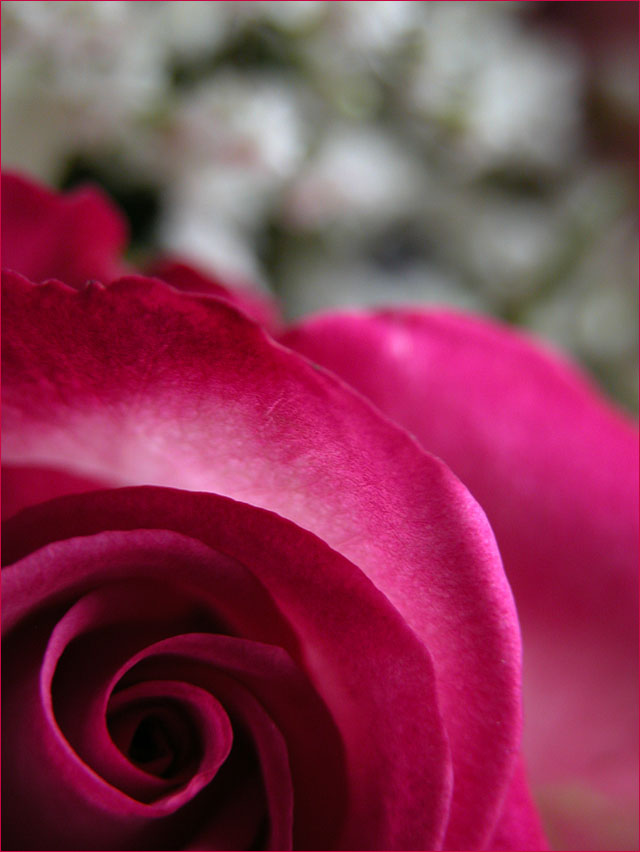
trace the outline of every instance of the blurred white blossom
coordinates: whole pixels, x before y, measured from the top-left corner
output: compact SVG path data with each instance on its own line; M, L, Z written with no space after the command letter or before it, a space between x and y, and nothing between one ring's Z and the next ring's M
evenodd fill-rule
M128 7L130 17L139 16L144 22L146 29L146 40L155 41L164 55L171 54L183 57L197 57L219 48L229 36L233 26L234 15L231 3L219 2L200 2L200 0L183 0L183 2L122 3Z
M510 300L528 294L536 285L536 273L552 256L557 249L559 234L557 215L550 215L548 209L538 201L524 200L508 203L502 199L498 201L484 200L479 203L475 215L466 215L466 226L468 230L468 266L478 275L483 290L493 297Z
M45 177L55 177L60 164L52 163L46 149L50 147L60 156L73 147L94 147L117 141L121 125L137 119L166 86L163 58L154 40L145 38L145 22L140 16L131 14L130 4L122 2L12 2L3 5L3 161L5 165L19 165ZM27 163L23 147L27 143Z
M369 225L416 208L421 196L424 182L422 171L414 159L408 156L390 135L367 127L338 125L332 128L296 179L286 198L284 207L287 220L293 227L316 228L348 222L354 224Z
M425 26L420 31L420 59L414 66L407 98L408 107L426 118L451 129L453 139L463 150L463 163L468 166L491 166L504 161L550 166L563 162L573 151L578 138L576 132L580 117L580 92L581 68L578 56L567 44L546 39L524 30L518 20L497 4L455 2L441 3L427 3Z
M344 252L338 256L319 251L308 251L301 254L293 252L288 255L282 272L283 290L290 316L298 317L326 309L327 304L340 307L381 306L395 304L419 304L428 301L435 304L454 306L461 309L483 311L483 303L480 297L469 290L449 272L424 261L417 261L404 266L400 270L386 269L358 252Z
M154 219L134 251L169 251L188 256L221 275L267 283L280 293L290 316L336 304L436 301L489 312L539 331L575 352L627 405L635 405L637 241L630 213L636 207L625 163L605 168L591 154L586 103L595 89L606 130L617 115L634 127L637 111L637 61L609 35L594 63L587 52L534 22L548 9L542 4L515 2L122 2L6 2L2 2L3 167L24 169L56 186L92 175L123 198L140 189L153 200Z
M181 99L173 114L169 133L173 147L170 152L173 156L182 155L190 168L197 168L214 162L228 168L281 178L289 177L297 167L303 155L302 128L294 94L285 82L252 75L224 74L204 83ZM185 168L185 162L175 164Z
M168 214L173 222L176 218L175 208L192 220L198 217L202 227L211 221L215 230L221 220L225 220L234 228L254 228L266 214L281 186L296 173L305 151L303 127L294 92L281 80L224 74L200 86L181 100L160 139L159 149L164 172L173 176L168 191Z
M330 25L333 34L340 38L344 45L365 55L387 52L395 48L399 42L418 21L421 10L420 5L402 0L379 0L379 2L346 2L330 4L330 14L332 18Z
M284 30L294 33L304 30L318 22L324 14L326 3L315 0L285 0L285 2L269 2L269 0L260 0L256 2L234 3L227 4L235 7L238 13L261 20L265 20Z

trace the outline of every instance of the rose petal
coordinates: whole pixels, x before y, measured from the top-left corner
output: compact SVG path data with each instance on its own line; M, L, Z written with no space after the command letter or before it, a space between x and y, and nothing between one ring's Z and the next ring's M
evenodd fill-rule
M108 532L96 545L83 541L69 542L54 565L53 555L47 553L21 571L5 570L1 576L7 596L3 604L2 632L3 636L33 610L58 606L68 598L71 590L77 594L104 583L134 582L159 583L171 587L174 606L180 617L175 615L162 628L162 637L171 627L181 633L186 629L213 629L217 632L228 632L286 647L295 653L298 641L263 586L250 571L235 559L197 541L171 531L167 529L142 531L123 537ZM13 546L32 548L59 539L58 531L50 529L44 518L49 516L44 506L43 526L18 542L9 531L3 541L3 558L11 562L26 555L12 552ZM167 621L166 606L161 608L158 596L150 592L146 607L136 599L129 603L130 620L137 622L158 621L161 613ZM8 524L6 530L17 529L30 517L28 512L15 517L15 526ZM92 523L98 523L98 531L103 519L94 519ZM56 503L46 505L54 513Z
M183 261L166 258L152 263L145 272L150 276L161 279L182 292L196 294L211 295L223 300L239 309L248 317L261 324L270 331L278 330L283 325L275 302L269 295L248 286L227 281L223 282L206 274Z
M611 835L606 839L606 824L590 835L597 848L637 848L638 714L637 600L638 450L637 432L630 422L614 410L574 368L526 338L490 322L439 312L384 311L372 314L337 314L311 319L285 335L285 343L341 376L417 437L423 446L448 462L485 509L497 538L518 606L525 647L525 751L531 776L545 801L558 785L580 786L582 800L590 789L625 805L637 818L622 841L616 819L607 819ZM566 823L555 839L566 848L584 848L585 836L579 829L588 808L575 806L572 829Z
M52 278L59 278L74 287L80 287L90 279L107 283L126 272L120 258L128 237L125 221L110 200L98 187L90 186L80 188L66 194L58 194L17 174L5 173L2 177L2 263L4 268L11 269L39 282Z
M407 435L386 421L340 383L271 341L263 332L223 303L184 298L152 281L126 278L105 290L93 287L77 293L55 282L37 289L15 275L7 276L4 306L5 458L12 463L51 465L118 483L143 482L214 491L272 509L314 532L365 571L425 642L434 660L440 709L446 722L454 764L455 786L447 843L455 847L482 846L494 827L520 746L520 644L517 620L492 533L480 508L441 462L423 453Z

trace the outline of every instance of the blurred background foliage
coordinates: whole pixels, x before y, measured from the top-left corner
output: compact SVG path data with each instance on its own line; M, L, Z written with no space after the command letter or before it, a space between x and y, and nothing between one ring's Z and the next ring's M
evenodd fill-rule
M277 293L289 318L335 306L411 302L444 304L483 312L529 329L571 352L626 409L637 412L638 126L638 4L632 2L14 2L2 2L3 167L24 170L61 189L89 179L101 183L126 212L131 224L131 259L140 260L158 252L181 255L228 281L251 281Z

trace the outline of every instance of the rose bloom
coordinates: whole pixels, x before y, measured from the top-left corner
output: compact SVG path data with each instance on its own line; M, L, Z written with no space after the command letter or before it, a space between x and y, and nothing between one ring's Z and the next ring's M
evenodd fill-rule
M229 287L180 262L160 259L144 276L131 274L120 258L127 231L111 203L93 188L59 196L11 174L3 179L3 776L5 849L545 849L547 844L528 789L528 776L555 848L635 848L637 791L637 438L633 425L610 407L572 366L527 339L486 320L441 312L410 310L334 313L311 319L282 333L270 301L245 287Z

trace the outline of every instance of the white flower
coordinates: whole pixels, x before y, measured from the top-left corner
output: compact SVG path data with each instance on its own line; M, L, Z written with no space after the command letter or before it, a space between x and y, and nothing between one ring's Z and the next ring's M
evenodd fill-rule
M230 3L237 9L238 13L250 18L263 19L268 21L280 29L294 33L305 29L317 23L324 13L328 4L317 0L285 0L285 2L271 2L267 0L258 0L258 2Z
M468 166L492 167L501 164L548 167L564 162L573 151L580 115L581 66L576 54L566 45L524 30L517 19L490 3L427 3L425 25L421 30L421 59L415 67L407 97L407 105L429 121L454 129L453 137L461 149L460 161Z
M118 139L122 126L147 109L164 87L163 58L153 40L144 38L144 22L130 15L129 4L121 2L5 2L3 7L3 122L11 131L3 140L3 159L5 166L30 167L45 178L49 169L55 170L57 157L97 145L106 147ZM54 158L28 138L41 135L55 154Z
M132 14L144 19L147 27L147 39L156 40L164 52L190 59L200 54L213 52L223 44L228 37L236 15L233 7L237 4L222 2L203 2L199 0L183 0L176 2L167 2L138 3L132 2L128 4Z
M333 34L341 40L347 48L366 53L386 52L395 48L399 42L417 22L421 4L400 0L389 2L378 0L378 2L351 2L329 3L330 8L329 13L332 17L329 24Z
M230 74L216 76L185 96L177 106L172 121L172 140L176 148L172 153L191 164L196 162L202 165L218 164L281 179L287 177L295 170L303 153L302 126L293 89L282 81L261 76Z
M525 296L537 286L542 271L557 252L564 235L560 233L558 218L549 208L539 202L521 199L508 201L500 200L486 200L475 203L473 216L466 216L464 248L471 271L481 279L483 289L488 295L502 299L516 299Z
M302 316L336 306L345 307L402 304L448 304L471 310L482 310L482 301L462 285L454 273L423 260L416 260L398 270L385 269L357 251L328 252L326 246L298 253L294 251L288 254L281 272L280 288L290 317Z
M423 176L419 165L386 133L369 127L343 125L335 128L324 140L313 158L292 186L284 204L285 216L288 222L299 229L323 227L336 221L360 221L365 225L384 220L415 206L420 198Z

